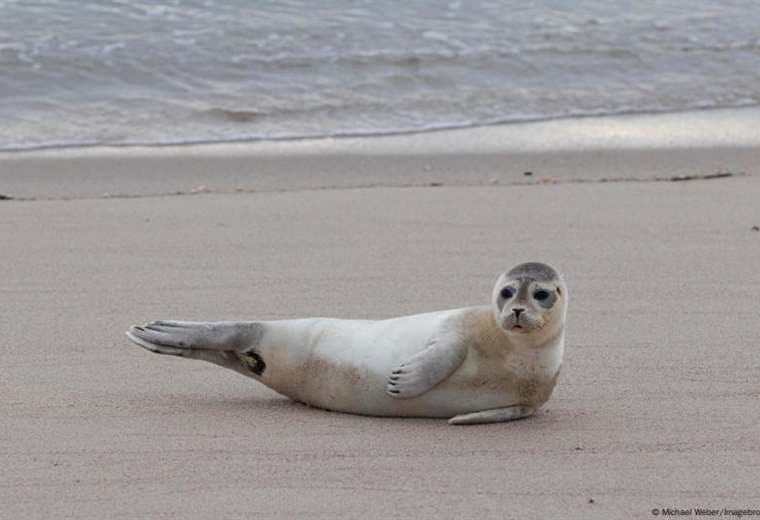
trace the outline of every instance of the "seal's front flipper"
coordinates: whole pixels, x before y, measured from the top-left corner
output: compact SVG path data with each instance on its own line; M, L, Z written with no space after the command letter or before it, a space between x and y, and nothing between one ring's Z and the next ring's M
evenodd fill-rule
M388 380L386 391L392 397L402 399L412 398L421 395L430 390L453 373L462 363L466 356L468 347L455 336L434 339L426 348L398 366L391 374Z
M147 349L157 353L173 355L182 355L182 350L193 349L244 352L257 344L263 333L263 324L256 322L198 322L176 321L154 321L142 326L132 326L126 335L135 343Z
M500 408L459 415L448 420L449 424L458 425L467 425L493 423L510 421L529 417L535 413L535 409L528 406L512 406L510 407Z

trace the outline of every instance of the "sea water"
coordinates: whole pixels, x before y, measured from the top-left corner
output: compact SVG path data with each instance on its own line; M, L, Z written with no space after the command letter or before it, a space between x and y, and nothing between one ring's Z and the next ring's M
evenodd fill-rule
M90 145L164 144L398 133L563 117L760 105L760 4L753 0L706 0L638 1L558 0L543 2L466 0L296 0L274 1L214 0L111 1L79 0L0 0L0 151Z

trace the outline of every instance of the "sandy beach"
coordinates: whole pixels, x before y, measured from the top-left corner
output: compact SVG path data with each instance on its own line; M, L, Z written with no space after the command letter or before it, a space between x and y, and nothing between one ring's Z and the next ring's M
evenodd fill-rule
M652 518L653 508L760 509L757 425L760 402L757 299L760 252L760 139L737 126L723 125L721 135L665 142L656 129L693 128L677 115L544 123L397 137L142 149L89 149L0 155L0 192L17 200L0 200L2 375L0 380L1 518L526 518ZM208 364L153 355L129 343L123 333L132 324L154 319L274 319L313 316L375 318L486 303L495 278L508 266L535 258L564 271L571 293L566 353L560 380L551 401L533 418L513 423L457 428L438 420L368 418L325 412L296 404L239 375Z

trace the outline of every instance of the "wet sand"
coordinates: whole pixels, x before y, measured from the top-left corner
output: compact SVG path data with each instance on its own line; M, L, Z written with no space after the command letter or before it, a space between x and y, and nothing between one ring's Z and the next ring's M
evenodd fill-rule
M18 198L69 199L183 194L259 192L372 187L515 185L545 183L668 180L673 177L730 173L739 174L754 171L760 161L760 108L668 114L571 119L371 138L355 138L124 148L102 147L0 154L0 193Z
M84 180L68 180L66 198L21 177L32 170L48 184L60 172L51 153L0 162L1 178L27 187L27 193L0 186L0 192L36 199L0 201L3 276L0 285L3 366L0 435L4 471L0 477L0 517L5 518L556 518L652 518L652 508L760 508L757 429L760 400L758 350L760 270L760 179L752 168L759 149L745 146L736 157L725 147L684 150L618 150L619 156L642 162L620 164L642 182L598 182L614 173L615 151L573 151L579 162L555 164L563 179L540 168L553 151L528 151L512 182L490 182L488 154L458 157L484 177L474 182L457 169L455 179L402 154L392 166L399 185L350 188L364 183L359 169L342 188L276 185L250 193L224 175L225 159L191 150L151 160L171 179L194 177L133 198L101 198ZM207 364L153 355L129 343L123 333L131 324L157 318L198 319L272 319L311 316L378 318L487 302L495 276L515 262L545 260L565 272L571 294L565 363L554 396L536 417L514 423L456 428L438 420L378 419L325 412L296 404L235 373ZM683 182L649 182L678 170L702 174L744 170L745 176ZM219 192L182 196L159 195L227 178ZM340 171L331 154L310 162L317 171ZM76 173L92 166L82 156L59 161ZM140 183L128 176L112 181L127 194ZM124 150L113 153L132 165L145 161ZM98 157L102 169L126 163ZM720 157L724 164L706 166L701 158ZM204 160L187 161L187 154L198 152Z

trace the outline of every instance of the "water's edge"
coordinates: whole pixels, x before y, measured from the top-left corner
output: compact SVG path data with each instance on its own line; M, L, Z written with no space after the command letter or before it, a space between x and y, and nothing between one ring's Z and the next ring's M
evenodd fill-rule
M647 116L692 114L702 112L718 113L737 110L756 109L760 115L760 104L718 107L698 107L675 110L623 110L619 112L590 113L553 117L544 117L517 119L509 118L482 123L442 125L418 129L393 130L374 132L347 132L331 134L297 135L285 135L277 137L244 137L233 139L166 140L161 142L135 142L107 144L98 142L73 144L69 143L21 146L17 147L0 148L0 155L22 152L32 152L97 148L156 148L253 143L306 141L404 136L462 130L553 122L606 118L610 119L629 116Z
M542 186L572 183L638 182L680 180L703 180L711 182L738 182L736 178L756 178L760 157L760 109L744 109L641 116L629 116L560 120L382 137L151 147L105 147L49 150L0 154L0 194L16 199L59 199L126 198L153 196L267 192L382 187L509 186L528 184Z

